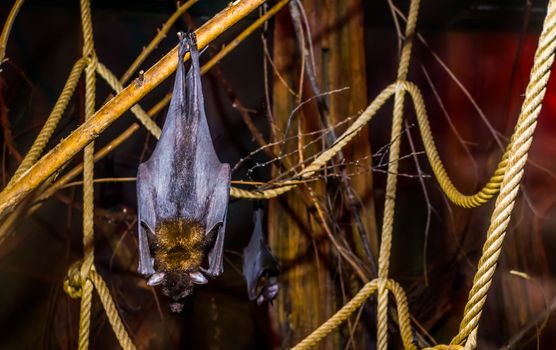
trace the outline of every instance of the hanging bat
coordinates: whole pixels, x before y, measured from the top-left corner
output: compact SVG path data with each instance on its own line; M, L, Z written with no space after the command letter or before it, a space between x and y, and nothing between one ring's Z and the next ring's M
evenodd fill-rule
M260 208L254 211L254 229L250 241L244 250L243 257L243 273L247 283L248 296L250 300L255 300L259 306L266 301L271 301L277 296L279 289L277 279L280 269L278 262L270 250L264 239L262 227L263 212Z
M206 118L200 74L199 54L194 33L178 33L180 40L178 52L178 62L172 98L160 138L150 158L139 166L137 177L139 257L139 272L145 276L151 286L162 284L164 294L174 300L170 305L171 311L180 312L183 306L183 299L191 293L194 285L207 283L208 279L220 275L223 271L223 245L230 186L230 166L220 162L214 148ZM191 66L186 76L183 59L188 50L191 56Z

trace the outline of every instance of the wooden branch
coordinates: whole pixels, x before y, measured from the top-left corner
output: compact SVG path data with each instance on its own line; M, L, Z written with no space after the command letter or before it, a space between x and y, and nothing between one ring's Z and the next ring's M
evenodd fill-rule
M0 193L0 218L2 218L28 194L36 188L47 178L59 169L88 144L98 137L103 131L143 97L157 86L175 71L177 64L177 45L145 73L141 81L136 80L108 102L87 121L78 128L43 157L16 182L9 188ZM231 4L196 31L199 48L203 48L225 31L259 6L265 0L241 0Z

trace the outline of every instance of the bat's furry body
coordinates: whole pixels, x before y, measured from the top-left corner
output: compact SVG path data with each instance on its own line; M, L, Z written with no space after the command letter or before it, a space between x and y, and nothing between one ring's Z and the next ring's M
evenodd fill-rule
M149 285L163 284L163 293L174 299L173 310L181 310L181 299L190 294L194 283L206 283L206 277L214 277L223 273L223 244L230 183L230 166L220 162L215 152L206 117L200 75L199 54L193 34L181 34L178 53L179 59L172 98L160 138L150 158L139 166L137 181L138 204L139 272L149 278ZM191 67L186 76L183 59L188 49L191 55Z

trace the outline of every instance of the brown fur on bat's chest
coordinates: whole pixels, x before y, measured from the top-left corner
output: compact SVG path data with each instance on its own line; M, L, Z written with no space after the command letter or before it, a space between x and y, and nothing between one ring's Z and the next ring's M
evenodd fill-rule
M157 225L156 232L155 262L158 271L179 272L194 271L198 270L202 263L206 253L207 244L206 243L205 227L201 223L186 219L177 219L173 220L166 220Z

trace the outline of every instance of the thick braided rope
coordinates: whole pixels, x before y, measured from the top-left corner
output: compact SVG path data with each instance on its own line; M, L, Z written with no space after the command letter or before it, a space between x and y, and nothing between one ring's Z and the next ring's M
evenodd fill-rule
M259 199L269 199L277 197L284 193L285 193L296 187L298 185L288 185L280 187L264 190L246 190L241 188L235 187L230 187L230 195L235 198L252 199L254 200Z
M479 326L475 327L468 337L465 343L464 349L467 350L474 350L477 346L478 327Z
M312 176L330 160L357 135L357 134L372 118L377 112L392 95L396 90L396 82L385 88L371 103L355 121L336 141L331 147L322 153L298 175L304 180ZM230 191L230 195L235 198L256 199L268 199L276 197L298 186L294 184L263 190L248 190L232 187Z
M401 89L399 85L397 85L395 96L389 154L388 173L386 183L386 189L380 249L378 260L378 276L379 280L378 289L377 326L377 349L382 350L387 350L388 346L388 290L386 287L386 282L388 278L394 222L397 179L397 175L399 162L400 144L400 138L403 122L404 103L405 89ZM405 32L405 38L400 57L397 76L397 81L402 82L406 81L408 72L416 24L419 10L420 0L411 0L410 5L408 19Z
M93 285L91 278L95 280L97 288L111 325L121 346L125 349L135 349L119 317L106 285L100 275L96 274L94 267L94 191L93 185L94 173L94 141L84 148L83 187L83 233L84 259L80 271L82 284L84 283L81 294L80 320L78 346L79 350L85 350L89 348L90 325ZM88 65L85 69L85 120L91 117L95 110L96 71L98 62L94 49L90 8L90 0L81 0L81 15L84 41L83 56L89 59Z
M357 294L339 310L331 317L309 335L306 337L299 343L292 348L292 350L304 350L312 348L341 324L363 304L370 296L376 292L378 284L378 280L374 279L361 288Z
M448 199L458 206L469 208L479 206L485 203L497 194L507 165L507 150L504 154L496 169L487 184L477 193L470 195L466 195L460 192L455 186L447 173L441 160L431 131L425 104L419 88L413 83L405 81L394 83L386 87L354 122L337 140L331 147L322 153L298 175L302 178L310 178L354 138L357 134L372 118L383 105L395 92L397 87L405 89L411 95L416 113L420 132L424 145L425 151L434 174ZM248 190L232 187L230 193L231 197L249 199L268 199L276 197L296 187L298 185L284 183L284 186L263 190Z
M371 103L363 112L336 141L331 147L322 153L309 165L301 172L299 176L305 179L311 177L329 161L344 147L362 130L380 109L384 104L395 92L397 88L398 83L393 83L385 88Z
M92 283L89 279L85 279L83 283L81 292L80 313L79 325L78 344L78 350L88 350L89 348L90 319L92 300L92 296L94 287Z
M531 75L518 121L511 139L508 157L508 169L503 178L500 193L496 201L483 251L464 312L459 333L452 339L452 344L462 344L469 335L477 328L481 314L495 270L520 184L523 175L528 153L532 140L550 72L554 59L554 52L556 48L556 1L550 0L547 13L535 56Z
M400 332L404 349L411 350L417 350L417 346L413 343L413 337L410 320L410 316L408 304L406 295L403 289L396 281L392 279L388 279L386 285L387 289L393 293L397 308L397 313Z
M94 166L94 142L92 142L84 148L83 191L83 236L84 258L81 268L81 278L84 284L81 298L79 330L78 349L83 350L88 349L89 343L90 323L93 285L88 277L93 266L94 262L94 195L93 188ZM87 120L94 114L95 108L96 70L97 59L94 50L91 13L89 0L80 0L83 37L83 56L89 60L87 67L85 69L85 120Z
M137 104L130 108L132 112L137 118L144 127L154 136L159 139L161 133L161 129L158 126L140 106L141 105ZM98 73L110 86L113 90L117 93L123 90L123 86L117 78L105 65L100 62L97 63L96 69Z
M111 297L110 292L105 282L95 269L94 266L90 269L88 277L84 280L81 272L82 262L78 261L71 266L64 280L63 287L64 291L72 298L79 298L83 297L90 298L92 297L93 286L96 289L107 315L109 321L122 348L126 349L134 350L135 347L125 329L114 302ZM88 345L88 337L79 337L79 349L87 349ZM85 318L83 322L90 326L90 318ZM90 301L81 304L81 307L91 303ZM83 314L87 311L83 309Z
M80 58L74 65L62 91L51 112L30 149L20 164L6 187L8 187L33 165L42 153L59 123L68 104L74 92L82 72L87 62L84 58Z
M312 348L341 324L351 315L372 295L377 291L379 280L374 279L361 288L359 292L347 303L324 323L299 343L291 349L293 350L306 350ZM386 288L391 291L395 298L397 306L401 337L405 349L417 349L413 341L411 330L410 320L407 301L403 288L394 280L388 279L385 284Z
M107 315L109 321L119 342L123 349L128 350L134 350L135 346L132 342L125 329L116 307L113 301L108 288L101 276L93 268L90 272L89 277L96 289Z
M485 203L498 193L502 179L506 170L508 150L506 151L492 176L486 185L479 191L472 195L464 195L456 188L447 173L439 156L437 148L430 128L429 119L427 115L426 108L422 95L418 87L413 83L407 82L400 82L412 98L417 118L419 128L426 154L434 174L442 189L450 201L459 206L467 208L477 207Z

